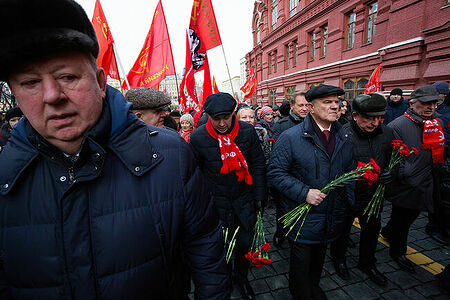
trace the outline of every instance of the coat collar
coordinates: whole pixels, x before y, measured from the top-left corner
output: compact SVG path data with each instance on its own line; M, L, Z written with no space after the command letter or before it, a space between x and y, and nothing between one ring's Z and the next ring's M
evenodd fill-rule
M104 155L106 152L105 148L109 148L115 153L130 172L137 176L142 176L157 164L163 160L162 154L154 147L150 137L158 135L158 130L153 130L140 121L128 108L132 105L125 100L120 92L108 86L103 111L98 123L90 130L83 141L83 150L86 147L96 152L95 155ZM5 196L12 188L20 176L40 154L50 157L54 155L63 155L60 151L43 139L31 126L27 119L23 118L17 125L11 136L9 143L6 147L0 148L0 194ZM143 149L151 155L142 155Z

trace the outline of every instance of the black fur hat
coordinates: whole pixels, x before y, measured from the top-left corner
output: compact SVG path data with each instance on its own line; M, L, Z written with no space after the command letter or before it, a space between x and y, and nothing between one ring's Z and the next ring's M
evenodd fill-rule
M97 58L99 51L99 47L95 31L83 8L73 0L0 0L0 38L0 80L7 81L9 73L16 67L26 62L42 57L48 56L63 51L80 51L88 53Z

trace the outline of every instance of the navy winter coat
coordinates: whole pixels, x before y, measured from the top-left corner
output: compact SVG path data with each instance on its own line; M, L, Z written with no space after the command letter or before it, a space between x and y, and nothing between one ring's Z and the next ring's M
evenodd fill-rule
M187 144L176 134L163 129L147 126L128 111L129 105L118 91L109 87L101 118L85 137L78 161L73 165L55 148L39 137L27 120L22 119L13 132L9 143L0 154L0 299L81 299L184 299L188 285L185 266L189 264L196 286L196 296L201 299L227 299L229 294L227 271L223 256L223 238L217 216L192 153Z
M308 114L304 122L285 131L281 134L276 143L269 162L268 181L270 186L276 189L282 196L280 203L282 216L300 204L305 202L309 189L320 189L324 187L335 178L354 168L352 145L349 136L338 122L334 122L336 133L336 143L334 151L330 158L314 130L310 114ZM312 208L307 216L297 242L308 244L326 243L335 240L342 231L342 225L348 209L354 202L354 183L345 187L336 189L328 194L321 204ZM289 240L294 240L301 222L299 222L288 236Z
M299 124L303 122L303 118L301 118L293 114L292 110L291 110L288 116L280 120L276 123L274 124L273 129L273 134L272 138L276 140L277 140L281 133L290 128Z
M408 108L409 106L407 101L402 97L399 101L395 102L390 99L388 96L387 101L386 113L384 117L384 124L386 125L400 116L404 114L404 113Z
M256 219L256 207L264 205L267 197L267 187L265 175L265 158L257 135L253 126L242 121L239 121L239 131L234 141L239 148L247 162L253 185L248 185L243 181L238 183L237 178L234 172L226 174L219 174L223 164L221 158L220 150L218 141L210 136L204 124L192 133L190 144L193 149L201 170L204 174L213 195L214 201L222 220L228 228L232 228L234 221L234 217L236 214L247 232L252 232Z

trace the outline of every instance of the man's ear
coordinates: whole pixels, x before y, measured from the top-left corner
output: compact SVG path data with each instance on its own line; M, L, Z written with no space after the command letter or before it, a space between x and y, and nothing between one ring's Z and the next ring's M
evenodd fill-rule
M141 112L137 111L135 111L135 115L140 119L142 120L143 118L143 114Z
M97 80L99 86L103 93L103 98L105 97L106 93L106 77L103 68L98 68L96 72Z

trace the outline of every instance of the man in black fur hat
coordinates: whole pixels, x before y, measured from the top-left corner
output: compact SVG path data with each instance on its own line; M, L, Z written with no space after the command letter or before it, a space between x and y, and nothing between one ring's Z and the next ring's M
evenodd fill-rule
M99 47L93 27L82 8L72 0L0 0L0 22L3 29L0 33L0 79L7 82L25 116L12 131L8 144L0 153L0 299L187 299L191 275L195 285L195 296L199 299L229 299L229 284L224 253L224 242L217 215L190 147L175 133L143 124L129 109L130 105L119 91L107 86L104 72L95 65Z

